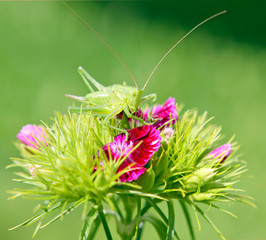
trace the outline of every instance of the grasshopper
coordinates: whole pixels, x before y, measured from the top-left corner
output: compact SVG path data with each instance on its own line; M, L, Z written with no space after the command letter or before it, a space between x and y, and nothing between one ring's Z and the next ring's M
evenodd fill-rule
M82 97L71 95L65 95L68 97L79 101L87 105L81 110L90 111L94 114L105 117L104 118L103 122L106 123L111 119L123 111L127 117L137 120L143 124L144 120L134 115L138 108L139 108L140 104L151 99L155 102L156 100L156 95L155 93L142 97L142 93L144 92L144 88L140 90L138 87L116 84L106 87L105 87L97 81L81 67L79 67L78 71L85 83L89 88L91 92L84 97ZM95 91L90 84L91 82L98 91ZM80 110L80 108L70 107L70 109L75 109Z
M105 87L94 79L94 78L81 67L78 68L78 71L91 92L84 97L82 97L71 95L65 95L68 97L80 101L87 106L81 110L89 111L93 114L98 115L103 117L103 121L106 125L109 120L117 115L122 112L129 118L137 120L141 123L145 123L144 120L134 115L138 110L140 105L144 102L151 100L155 103L157 96L155 93L142 97L142 95L146 87L155 71L168 54L182 41L192 32L200 26L206 22L226 12L227 11L223 11L212 16L206 19L194 27L172 46L159 61L151 73L142 89L139 89L136 81L133 76L119 56L116 53L95 31L92 27L88 24L71 8L65 3L64 3L68 9L100 39L114 54L127 70L131 76L136 86L130 86L115 84L111 86ZM72 109L80 110L80 108L70 107ZM98 90L96 91L92 88L91 84Z

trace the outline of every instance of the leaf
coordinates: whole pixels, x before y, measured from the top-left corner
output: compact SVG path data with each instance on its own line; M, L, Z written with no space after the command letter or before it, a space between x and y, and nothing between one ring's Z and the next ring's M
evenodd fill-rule
M192 240L195 240L195 237L193 228L193 224L192 224L190 216L187 208L185 204L186 203L181 200L179 201L185 216L188 226L190 234Z
M198 206L194 205L196 209L205 219L214 229L219 235L221 238L221 239L225 240L225 238L218 228L209 217L205 212L201 210Z
M97 216L97 212L95 207L93 206L92 206L85 219L83 222L83 226L80 234L80 238L78 239L82 240L86 240L89 235L92 225L95 220Z
M51 220L45 224L40 227L42 229L46 227L57 220L61 217L69 213L79 206L81 204L84 202L84 198L80 199L80 200L76 202L67 209L63 211L63 212L59 214Z
M90 232L89 231L88 236L86 240L93 240L98 229L100 225L101 220L99 215L97 215L97 216L93 222L92 223L92 227L91 225Z
M139 219L143 221L147 221L149 222L153 225L159 236L161 240L165 240L166 239L167 229L167 228L163 222L157 218L151 215L147 214L143 216Z
M9 229L9 230L13 230L17 228L22 226L29 225L34 222L38 220L40 218L47 214L52 212L62 206L63 204L61 201L58 205L51 208L46 211L40 212L42 213L37 214L24 222L14 227Z
M118 190L114 193L121 194L125 194L136 195L144 197L147 197L154 198L166 201L168 200L160 196L153 194L140 192L132 190Z

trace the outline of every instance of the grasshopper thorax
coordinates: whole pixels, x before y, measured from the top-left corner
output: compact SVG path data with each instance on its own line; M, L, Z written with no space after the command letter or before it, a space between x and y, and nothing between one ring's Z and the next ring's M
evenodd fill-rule
M128 108L132 113L136 111L139 107L141 102L141 96L143 92L143 91L133 86L127 86L115 84L116 85L111 86L113 93L120 99L121 103L122 103L126 104Z

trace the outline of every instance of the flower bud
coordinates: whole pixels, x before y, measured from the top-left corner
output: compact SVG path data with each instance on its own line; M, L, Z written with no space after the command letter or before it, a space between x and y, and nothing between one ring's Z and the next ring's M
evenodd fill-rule
M39 149L40 145L40 142L45 144L47 145L45 138L47 137L45 129L41 126L37 126L29 124L23 127L18 134L17 137L20 141L21 142L26 145L32 147L36 149Z
M168 144L169 143L169 139L173 136L174 132L173 128L169 127L165 127L161 132L161 134L160 134L162 138L162 142L164 142Z
M29 171L32 176L36 176L37 174L36 175L36 170L40 168L42 166L38 165L32 165L31 164L30 169Z
M207 201L212 200L215 196L215 194L206 192L207 193L195 193L191 195L191 198L196 201Z
M142 186L143 191L147 192L151 190L153 187L155 180L155 174L152 168L149 168L147 171L138 178L137 183Z
M230 144L225 144L215 149L207 155L207 157L216 158L220 160L220 163L223 163L226 159L231 153L232 152L232 148Z
M184 178L184 183L183 181L185 188L189 191L193 191L197 189L204 184L215 175L215 170L211 168L201 168L193 172Z

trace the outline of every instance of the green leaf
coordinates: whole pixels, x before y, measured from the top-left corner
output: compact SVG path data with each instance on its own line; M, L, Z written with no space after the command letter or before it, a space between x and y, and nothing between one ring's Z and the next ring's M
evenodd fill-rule
M219 235L221 238L221 239L225 240L225 238L221 232L218 228L209 217L205 212L198 207L199 206L194 205L196 209L200 214L201 215L205 218L205 219L214 229Z
M63 211L63 212L59 214L51 220L45 224L40 227L42 229L46 227L57 220L63 216L68 214L76 208L81 204L84 202L84 198L81 199L73 204L67 209Z
M50 208L46 211L40 212L42 213L37 214L24 222L16 226L9 229L9 230L13 230L17 228L22 226L29 225L35 222L45 215L54 211L63 205L63 202L60 202L59 204L55 206Z
M147 221L151 223L154 227L158 234L161 240L165 240L166 239L167 229L166 225L160 220L157 218L151 215L147 214L146 214L140 218L143 221Z
M187 204L183 201L181 200L179 201L185 216L188 226L190 234L192 240L195 240L194 230L193 229L193 225L191 221L191 219L187 208L185 204Z
M166 224L168 224L168 220L164 213L163 212L154 201L148 198L146 198L147 202L153 207L163 220ZM176 231L174 229L174 234L177 239L180 239L179 236L178 236Z
M92 227L91 225L90 231L86 240L93 240L97 231L99 228L101 220L99 215L97 215L97 216L93 222L92 223Z
M83 240L87 240L88 237L91 230L92 225L95 220L97 216L97 211L95 207L93 206L92 206L85 219L83 222L83 226L80 234L80 238L78 239Z

